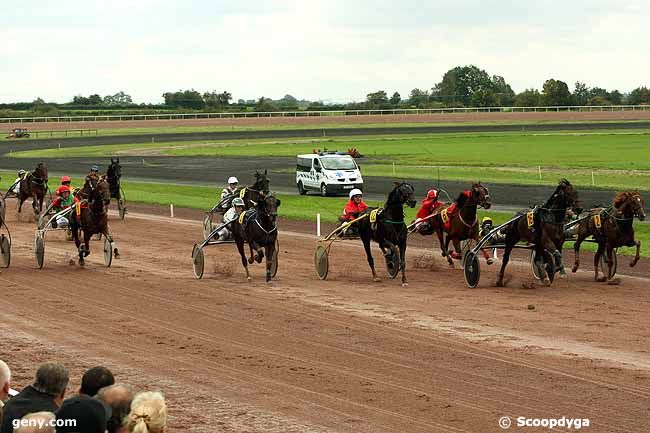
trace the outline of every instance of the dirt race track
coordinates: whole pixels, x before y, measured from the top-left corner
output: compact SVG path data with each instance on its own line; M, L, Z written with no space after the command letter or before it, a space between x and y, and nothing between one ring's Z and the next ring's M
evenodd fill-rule
M264 284L262 266L252 266L253 282L248 285L233 245L208 247L204 280L193 279L190 256L193 242L199 240L201 230L198 220L140 214L148 209L132 209L124 222L112 216L111 226L123 257L104 268L100 243L94 240L86 268L69 263L75 248L56 232L46 238L44 270L37 270L33 254L34 223L18 222L11 206L7 214L13 240L11 267L0 272L2 303L0 310L0 356L13 368L13 387L27 386L38 363L48 360L61 361L71 369L70 393L78 387L82 371L96 364L108 365L119 382L131 383L139 389L162 389L169 401L171 432L498 432L498 418L508 415L514 421L510 431L536 432L549 429L515 427L515 418L589 418L588 432L647 432L650 424L650 357L648 339L650 304L647 279L623 276L619 286L594 285L591 272L576 273L550 287L522 288L530 279L530 266L520 263L508 268L512 277L507 288L492 288L497 267L483 267L482 284L476 289L466 289L460 269L448 269L436 251L434 258L422 248L411 248L408 255L409 286L403 289L395 279L372 284L359 242L337 243L332 250L330 279L319 282L313 268L314 239L311 225L284 221L280 235L280 270L272 285Z

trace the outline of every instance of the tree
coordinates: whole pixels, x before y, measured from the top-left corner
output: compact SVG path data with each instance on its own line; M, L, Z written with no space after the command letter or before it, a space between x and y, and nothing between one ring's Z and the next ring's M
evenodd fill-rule
M76 105L88 105L89 103L89 99L80 95L76 95L78 96L74 96L73 99L72 103Z
M113 95L108 95L103 98L104 105L115 106L131 105L133 102L131 95L125 94L122 90Z
M443 77L441 82L436 85L431 91L445 103L459 102L466 106L470 105L472 95L476 92L482 90L492 90L494 86L487 72L473 65L467 66L458 66L446 72Z
M392 106L397 107L401 102L401 96L398 92L394 92L389 101L389 102Z
M614 105L621 105L622 103L623 97L622 93L617 90L614 90L608 93L607 99Z
M514 97L514 105L518 107L535 107L540 105L541 100L541 96L538 90L530 88L532 89L527 89L522 92L518 94Z
M633 90L630 94L628 98L628 104L634 105L645 104L650 104L650 89L644 87L640 87Z
M192 89L192 90L173 92L167 92L163 94L163 97L166 105L179 108L186 108L201 109L206 105L200 93Z
M41 105L45 104L45 102L42 98L38 97L33 101L34 106L35 105Z
M211 92L205 92L203 95L203 100L206 106L206 107L219 109L229 105L232 95L226 91L219 93L213 91Z
M280 108L287 110L290 109L297 110L298 108L298 102L297 98L296 98L291 95L288 94L278 101Z
M514 99L515 94L510 85L506 83L505 79L502 76L494 75L492 77L492 90L496 98L495 102L491 106L512 106Z
M604 97L599 95L590 98L588 102L588 105L595 106L601 106L612 105L611 101Z
M370 108L377 108L375 109L387 108L389 105L389 101L386 92L382 90L367 94L367 102Z
M470 102L471 106L476 107L493 107L498 104L498 100L497 96L492 89L480 89L472 94Z
M417 88L410 91L408 102L410 106L411 105L421 108L429 102L429 98L430 96L428 91L424 90L424 91Z
M573 101L574 104L580 106L586 105L590 97L590 90L585 83L576 82L574 91L572 95Z
M547 106L565 106L571 104L571 95L565 82L553 79L547 79L543 85L542 98L542 103Z
M260 97L255 106L255 111L262 112L270 112L279 111L279 109L277 105L271 99L263 97Z
M89 105L95 105L93 106L100 105L101 105L103 101L101 97L97 94L93 94L88 97L88 101Z

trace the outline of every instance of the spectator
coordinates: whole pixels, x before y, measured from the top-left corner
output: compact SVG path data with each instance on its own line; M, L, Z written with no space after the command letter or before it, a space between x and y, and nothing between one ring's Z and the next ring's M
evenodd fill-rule
M131 405L131 411L127 417L126 424L129 433L166 433L167 429L166 425L167 419L167 409L163 395L159 392L143 392L136 395Z
M63 365L56 363L45 363L39 367L36 373L34 383L24 389L17 395L8 401L4 408L3 421L0 427L0 433L13 433L13 428L12 423L14 419L20 419L27 414L35 412L46 411L55 412L62 403L69 380L69 372Z
M4 401L6 401L9 395L10 384L11 378L11 372L8 366L4 361L0 360L0 426L2 425L3 411Z
M85 372L82 378L81 386L78 394L83 394L94 397L101 388L112 385L115 383L114 377L110 370L102 366L98 366L90 369Z
M124 425L124 421L129 414L133 397L133 391L131 387L125 384L116 384L102 388L98 392L96 398L108 405L112 411L112 415L107 424L107 429L108 433L126 433L127 431Z
M21 420L25 422L31 422L28 424L24 424L15 429L14 428L14 433L55 433L54 421L56 416L51 412L38 412L25 415Z
M74 423L62 423L56 427L56 433L106 433L107 420L111 417L111 409L97 399L81 394L65 400L56 414L56 420L74 420Z

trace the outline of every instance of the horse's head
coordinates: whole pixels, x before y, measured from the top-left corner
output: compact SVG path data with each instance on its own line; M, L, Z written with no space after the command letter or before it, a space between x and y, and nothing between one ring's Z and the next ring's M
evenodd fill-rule
M90 175L86 176L84 184L78 193L82 198L87 199L90 203L99 207L100 203L103 206L108 206L110 202L110 189L105 177L101 177L95 173L91 173Z
M120 177L121 179L121 166L119 162L119 158L115 159L111 158L111 163L108 168L107 171L107 176L108 180L114 179L119 180Z
M471 195L474 202L485 209L489 209L491 206L491 201L488 188L482 185L480 181L478 183L474 183L471 190Z
M252 188L256 190L261 192L268 193L270 189L269 190L270 184L270 180L267 175L267 169L262 173L255 171L255 182Z
M617 194L614 199L613 204L615 208L632 217L637 217L641 221L645 220L644 202L638 191L625 191Z
M548 201L546 207L551 208L572 208L577 204L578 200L578 195L577 191L570 182L566 179L562 179L559 183L554 193Z
M412 208L416 205L417 201L415 198L415 192L414 187L410 184L406 182L395 182L395 187L393 191L389 195L389 203L391 200L391 196L396 198L401 206L405 204Z
M42 162L41 162L39 163L38 163L33 173L34 176L40 179L45 183L49 182L48 181L48 169L46 164Z
M278 208L281 204L281 200L276 197L272 194L268 194L260 201L258 205L258 209L265 215L274 223L276 218L278 214Z

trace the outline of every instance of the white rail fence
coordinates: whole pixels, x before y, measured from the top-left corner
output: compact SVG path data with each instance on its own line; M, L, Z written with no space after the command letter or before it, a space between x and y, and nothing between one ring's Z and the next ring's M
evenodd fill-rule
M613 105L611 106L556 106L534 107L473 107L451 108L411 109L363 110L311 111L245 112L190 113L93 115L85 116L52 116L0 118L0 123L49 123L115 121L153 120L185 120L210 119L261 118L279 117L284 118L346 116L421 115L467 113L512 113L535 112L591 112L650 111L650 105Z

